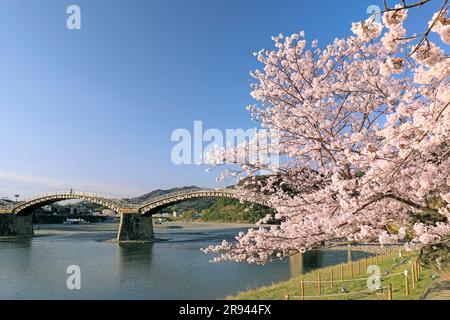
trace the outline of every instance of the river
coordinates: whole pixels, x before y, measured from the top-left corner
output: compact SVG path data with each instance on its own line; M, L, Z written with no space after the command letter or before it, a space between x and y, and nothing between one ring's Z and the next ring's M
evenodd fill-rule
M168 228L155 228L157 242L150 244L118 244L108 240L115 238L117 225L113 224L100 224L85 226L65 226L57 225L35 226L37 236L28 240L18 240L0 241L0 299L220 299L238 292L289 279L293 276L318 268L348 261L348 251L314 251L282 261L278 261L262 266L228 262L216 264L208 262L212 256L202 253L199 249L226 239L231 240L243 228L233 225L227 225L181 226L173 225ZM66 281L69 276L66 272L69 265L76 265L80 267L81 275L81 290L67 290ZM364 252L353 252L353 259L364 257Z

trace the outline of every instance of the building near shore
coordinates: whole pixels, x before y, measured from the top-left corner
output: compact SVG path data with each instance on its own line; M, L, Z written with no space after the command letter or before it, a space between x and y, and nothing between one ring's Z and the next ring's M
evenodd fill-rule
M104 216L114 217L118 215L117 214L114 210L108 209L103 209L101 213Z
M173 211L172 214L174 218L177 218L181 216L181 214L179 212L175 211Z

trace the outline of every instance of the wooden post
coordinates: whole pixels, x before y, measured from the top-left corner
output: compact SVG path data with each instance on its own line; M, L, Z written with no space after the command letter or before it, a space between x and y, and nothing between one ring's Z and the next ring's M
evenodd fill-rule
M290 300L290 298L289 294L286 294L285 296L285 300Z
M353 264L351 261L349 265L350 273L350 278L353 279Z
M417 282L419 277L418 274L418 268L417 261L414 261L415 271L415 276Z
M361 274L361 260L358 260L358 274Z
M406 270L404 271L405 281L405 293L408 297L409 293L409 289L408 274L408 270Z
M333 284L334 276L333 268L331 268L330 271L330 288L333 288Z
M320 271L317 275L317 289L318 295L321 295L321 276Z
M368 257L365 257L364 262L365 260L364 269L365 271L363 272L366 272L368 267Z
M418 279L418 274L417 265L416 261L413 262L414 268L414 274L415 280L417 283Z
M414 279L414 281L417 281L416 272L416 266L415 262L412 262L412 272L413 272L412 276Z
M416 259L416 272L417 276L416 280L419 281L420 279L420 265L418 261Z
M393 300L393 289L392 284L389 284L388 293L388 300Z
M301 299L304 300L305 298L305 291L304 284L304 280L302 277L301 282Z
M415 289L415 266L413 263L411 266L411 273L412 285L412 289Z
M344 279L344 268L342 264L340 267L340 277L342 283Z

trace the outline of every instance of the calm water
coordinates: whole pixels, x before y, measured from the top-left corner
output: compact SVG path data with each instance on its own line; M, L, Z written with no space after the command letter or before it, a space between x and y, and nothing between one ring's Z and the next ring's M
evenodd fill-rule
M348 251L319 251L306 253L302 260L297 256L285 261L274 262L264 266L259 266L228 262L219 264L208 263L211 257L202 253L199 249L213 243L217 243L226 238L230 239L240 230L231 229L227 230L157 230L156 237L167 240L152 244L118 244L105 241L115 237L115 231L94 231L86 233L64 233L59 235L36 237L31 240L0 242L0 299L219 299L237 292L288 279L293 276L324 266L340 263L348 260ZM81 290L66 290L66 268L70 265L78 265L81 269ZM366 254L354 252L353 259Z

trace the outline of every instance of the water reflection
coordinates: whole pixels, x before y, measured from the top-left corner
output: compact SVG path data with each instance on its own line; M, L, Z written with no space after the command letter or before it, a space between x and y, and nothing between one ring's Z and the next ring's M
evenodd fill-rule
M32 262L31 264L33 250L32 249L33 243L32 239L18 239L14 240L0 241L0 252L5 253L6 256L11 257L6 261L4 259L0 259L0 272L6 270L6 263L10 266L13 266L17 272L28 272L31 268Z
M358 260L373 254L359 251L345 250L340 251L332 250L312 250L302 254L298 254L294 255L289 258L290 273L292 278L300 276L304 274L312 271L316 269L338 264L345 263Z
M121 280L128 278L133 275L138 274L142 276L147 276L150 274L152 266L153 244L151 243L140 243L136 244L130 243L119 243L118 246L118 265L119 273Z
M278 261L262 266L228 262L216 264L208 263L213 256L202 253L201 248L225 238L233 238L237 230L226 230L201 232L185 230L176 231L170 230L163 234L167 241L155 243L125 243L119 244L104 240L115 235L96 231L60 233L54 236L43 236L27 240L0 242L0 299L220 299L239 292L287 280L318 268L346 262L350 258L356 259L365 253L342 251L323 251L315 250L293 256L286 260ZM79 265L82 273L82 290L66 290L66 270L69 265Z
M289 262L291 273L291 277L294 278L299 276L303 274L303 254L301 253L296 254L291 256L290 255Z

